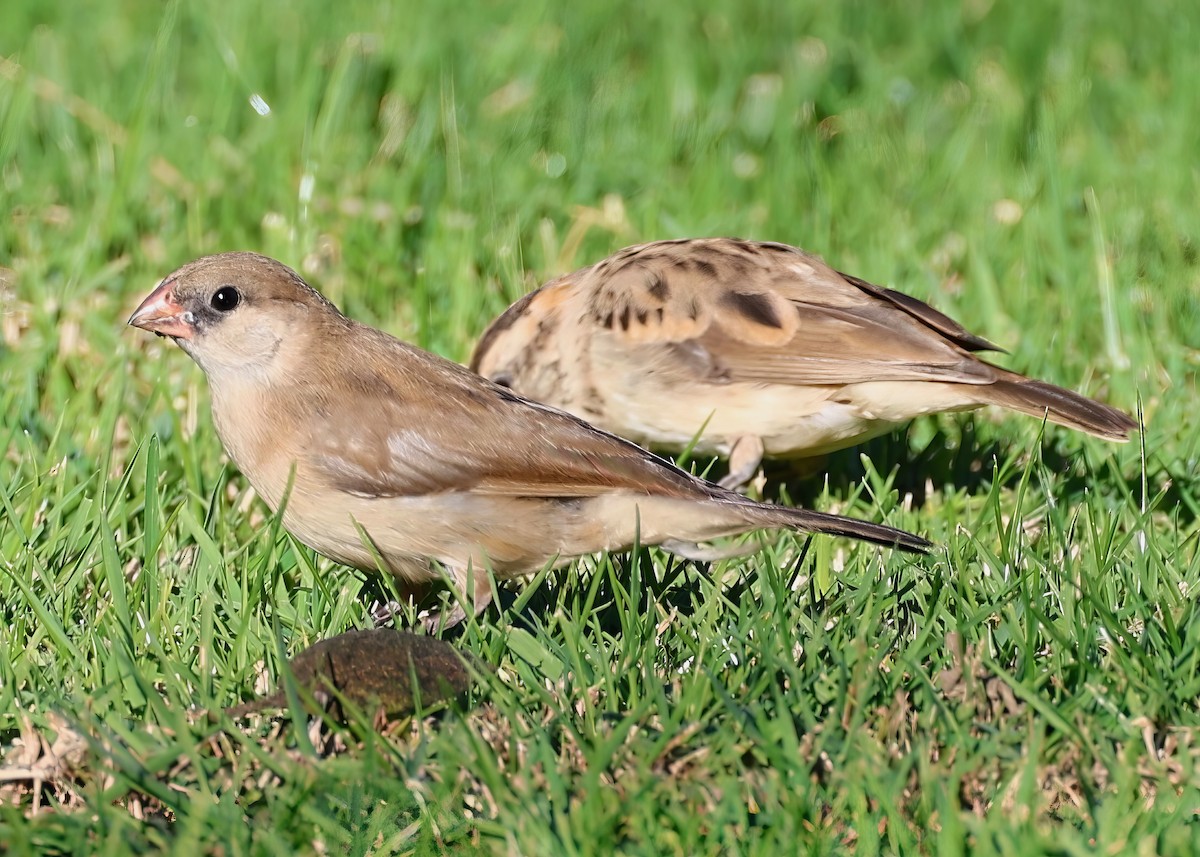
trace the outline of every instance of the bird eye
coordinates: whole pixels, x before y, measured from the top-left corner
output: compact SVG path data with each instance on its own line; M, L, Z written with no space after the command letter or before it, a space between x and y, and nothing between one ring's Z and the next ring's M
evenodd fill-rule
M492 378L492 381L499 386L512 389L514 377L507 373L503 373L497 375Z
M239 292L235 287L227 285L220 288L213 294L210 302L213 308L221 312L229 312L238 306L242 297Z

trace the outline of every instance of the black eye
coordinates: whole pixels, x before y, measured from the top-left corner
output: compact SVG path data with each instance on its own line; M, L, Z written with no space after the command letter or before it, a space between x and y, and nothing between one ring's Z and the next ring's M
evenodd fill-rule
M239 305L241 298L239 291L233 286L228 285L220 288L213 294L210 302L212 307L221 312L227 312L231 311Z
M509 373L503 373L493 377L492 379L494 383L502 387L508 388L512 388L514 379Z

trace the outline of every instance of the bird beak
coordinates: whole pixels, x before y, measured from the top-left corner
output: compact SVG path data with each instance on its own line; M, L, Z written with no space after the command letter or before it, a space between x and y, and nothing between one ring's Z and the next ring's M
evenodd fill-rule
M169 282L165 282L153 291L141 304L128 320L130 325L161 335L190 340L194 334L194 320L190 312L186 312L174 299Z

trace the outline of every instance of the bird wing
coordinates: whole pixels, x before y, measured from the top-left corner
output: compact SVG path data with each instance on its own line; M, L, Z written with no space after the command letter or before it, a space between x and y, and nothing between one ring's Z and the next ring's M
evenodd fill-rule
M460 367L366 327L356 325L355 343L344 349L336 374L329 379L341 406L332 409L297 389L297 407L307 407L312 426L304 462L337 489L368 498L423 495L448 492L531 497L582 498L618 491L692 498L707 496L704 486L665 460L556 409L531 402Z
M995 377L993 368L973 357L971 351L999 349L917 299L836 272L816 258L787 245L744 242L732 239L702 239L641 245L622 251L597 265L573 275L588 300L583 310L607 347L650 355L659 372L674 369L683 377L720 381L768 382L794 385L936 380L963 383L990 383Z

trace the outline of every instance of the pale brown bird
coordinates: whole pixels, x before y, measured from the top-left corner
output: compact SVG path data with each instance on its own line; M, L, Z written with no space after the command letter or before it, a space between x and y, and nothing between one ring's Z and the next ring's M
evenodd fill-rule
M629 247L592 266L554 280L516 302L487 328L475 349L470 368L524 396L569 411L599 427L652 448L677 451L693 445L698 452L730 458L730 476L721 483L732 488L751 480L764 456L788 459L814 457L869 439L921 415L998 405L1120 442L1138 425L1127 414L1068 390L1022 376L979 359L974 352L999 349L921 301L838 272L810 254L788 245L717 238L662 241Z
M197 259L167 277L130 317L130 324L171 338L196 361L209 380L215 426L228 454L273 511L286 501L283 523L298 539L333 560L362 569L386 568L414 596L446 577L482 611L492 596L487 568L499 579L522 575L587 554L656 543L685 556L706 556L696 543L768 527L831 533L914 551L926 550L930 543L910 533L854 519L758 503L698 479L639 448L563 412L528 401L462 367L347 318L286 265L253 253L228 253Z

